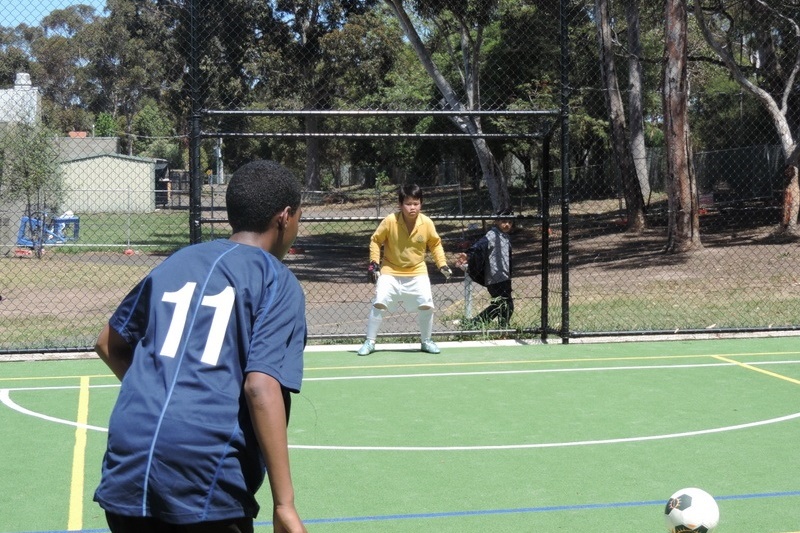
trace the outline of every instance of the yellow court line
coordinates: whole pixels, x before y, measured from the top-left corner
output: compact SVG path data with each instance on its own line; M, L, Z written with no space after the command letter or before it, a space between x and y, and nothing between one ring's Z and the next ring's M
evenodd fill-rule
M718 355L714 354L673 355L647 356L603 357L561 358L525 360L491 360L468 362L464 361L460 362L414 363L400 364L332 366L318 367L305 367L305 371L355 370L367 369L412 368L465 366L506 365L553 363L594 362L607 362L630 361L675 359L692 359L709 357L716 358L728 356L732 357L743 356L799 355L800 351L786 351L788 352L736 353Z
M725 362L732 363L743 368L754 371L773 377L787 381L796 384L800 385L800 380L799 380L760 368L744 363L719 355L715 355L714 358Z
M84 487L85 455L87 439L87 432L86 425L88 421L89 391L89 384L90 380L87 375L80 378L80 385L78 402L77 425L75 433L75 443L73 452L72 475L70 491L69 512L67 531L82 531L83 499Z

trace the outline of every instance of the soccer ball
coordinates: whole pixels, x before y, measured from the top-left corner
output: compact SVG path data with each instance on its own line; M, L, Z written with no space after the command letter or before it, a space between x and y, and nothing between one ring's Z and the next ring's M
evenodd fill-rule
M713 497L702 489L696 488L686 488L676 492L669 498L664 511L668 533L694 532L699 533L711 533L719 523L719 508Z

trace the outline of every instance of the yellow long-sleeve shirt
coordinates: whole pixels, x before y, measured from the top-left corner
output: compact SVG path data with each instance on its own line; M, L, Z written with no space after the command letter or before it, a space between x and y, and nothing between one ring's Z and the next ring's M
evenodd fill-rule
M370 261L380 263L381 257L381 248L383 248L383 262L380 273L404 277L427 274L427 268L425 264L425 257L426 251L430 251L438 269L447 264L441 240L431 219L420 213L417 217L414 229L409 233L401 212L397 212L384 218L372 236L370 242Z

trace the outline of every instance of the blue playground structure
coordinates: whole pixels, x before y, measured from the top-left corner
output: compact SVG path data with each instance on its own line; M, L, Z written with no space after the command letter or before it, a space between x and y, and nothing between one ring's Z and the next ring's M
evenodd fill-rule
M22 216L17 237L16 246L25 247L40 251L43 246L64 244L70 241L75 241L79 240L80 224L80 218L69 211L58 217L51 217L46 213L38 213L33 216Z

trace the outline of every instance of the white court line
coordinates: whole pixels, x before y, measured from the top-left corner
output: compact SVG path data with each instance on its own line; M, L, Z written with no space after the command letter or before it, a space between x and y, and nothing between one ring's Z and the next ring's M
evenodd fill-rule
M12 400L10 398L10 389L0 389L0 401L5 405L13 410L21 413L27 415L45 420L78 428L103 432L108 432L107 428L100 427L54 417L29 410L17 404Z
M675 369L703 368L716 367L739 366L737 363L705 363L670 365L638 365L603 367L590 367L542 369L483 371L424 373L390 374L354 376L336 376L304 378L303 382L320 381L331 381L377 379L415 378L426 377L453 377L523 374L567 373L578 372L628 371L634 370ZM800 360L786 361L760 362L746 363L752 366L763 366L775 364L799 364Z
M695 431L656 435L610 439L575 441L551 443L535 443L499 445L453 446L347 446L325 445L289 445L291 449L319 450L366 451L461 451L551 448L626 443L681 438L739 430L788 421L800 418L800 412L779 417L747 423ZM333 380L432 377L467 376L570 372L672 369L737 366L733 363L704 363L700 364L660 365L576 368L568 369L544 369L415 374L307 378L303 381L329 381ZM21 407L10 399L10 391L28 391L62 389L78 389L79 386L51 386L46 387L25 387L0 389L0 402L10 408L23 414L66 425L107 433L107 428L83 424L38 413ZM747 363L753 365L790 364L800 363L800 361L780 361ZM96 385L89 388L104 388L119 387L118 383L111 385Z
M454 341L445 341L437 342L438 347L449 348L499 347L520 346L541 346L545 344L539 339L524 339L516 340L512 339L506 340L476 340ZM357 344L349 344L307 345L304 351L306 353L339 352L357 351L362 345L362 342ZM419 342L413 343L384 343L378 342L377 345L380 351L419 351Z
M294 449L321 450L368 451L463 451L529 449L568 447L639 442L688 437L739 430L792 420L800 417L800 412L789 415L748 423L694 431L668 434L610 439L546 443L540 443L505 445L448 446L437 447L433 446L407 447L381 446L324 446L302 445L289 445Z

